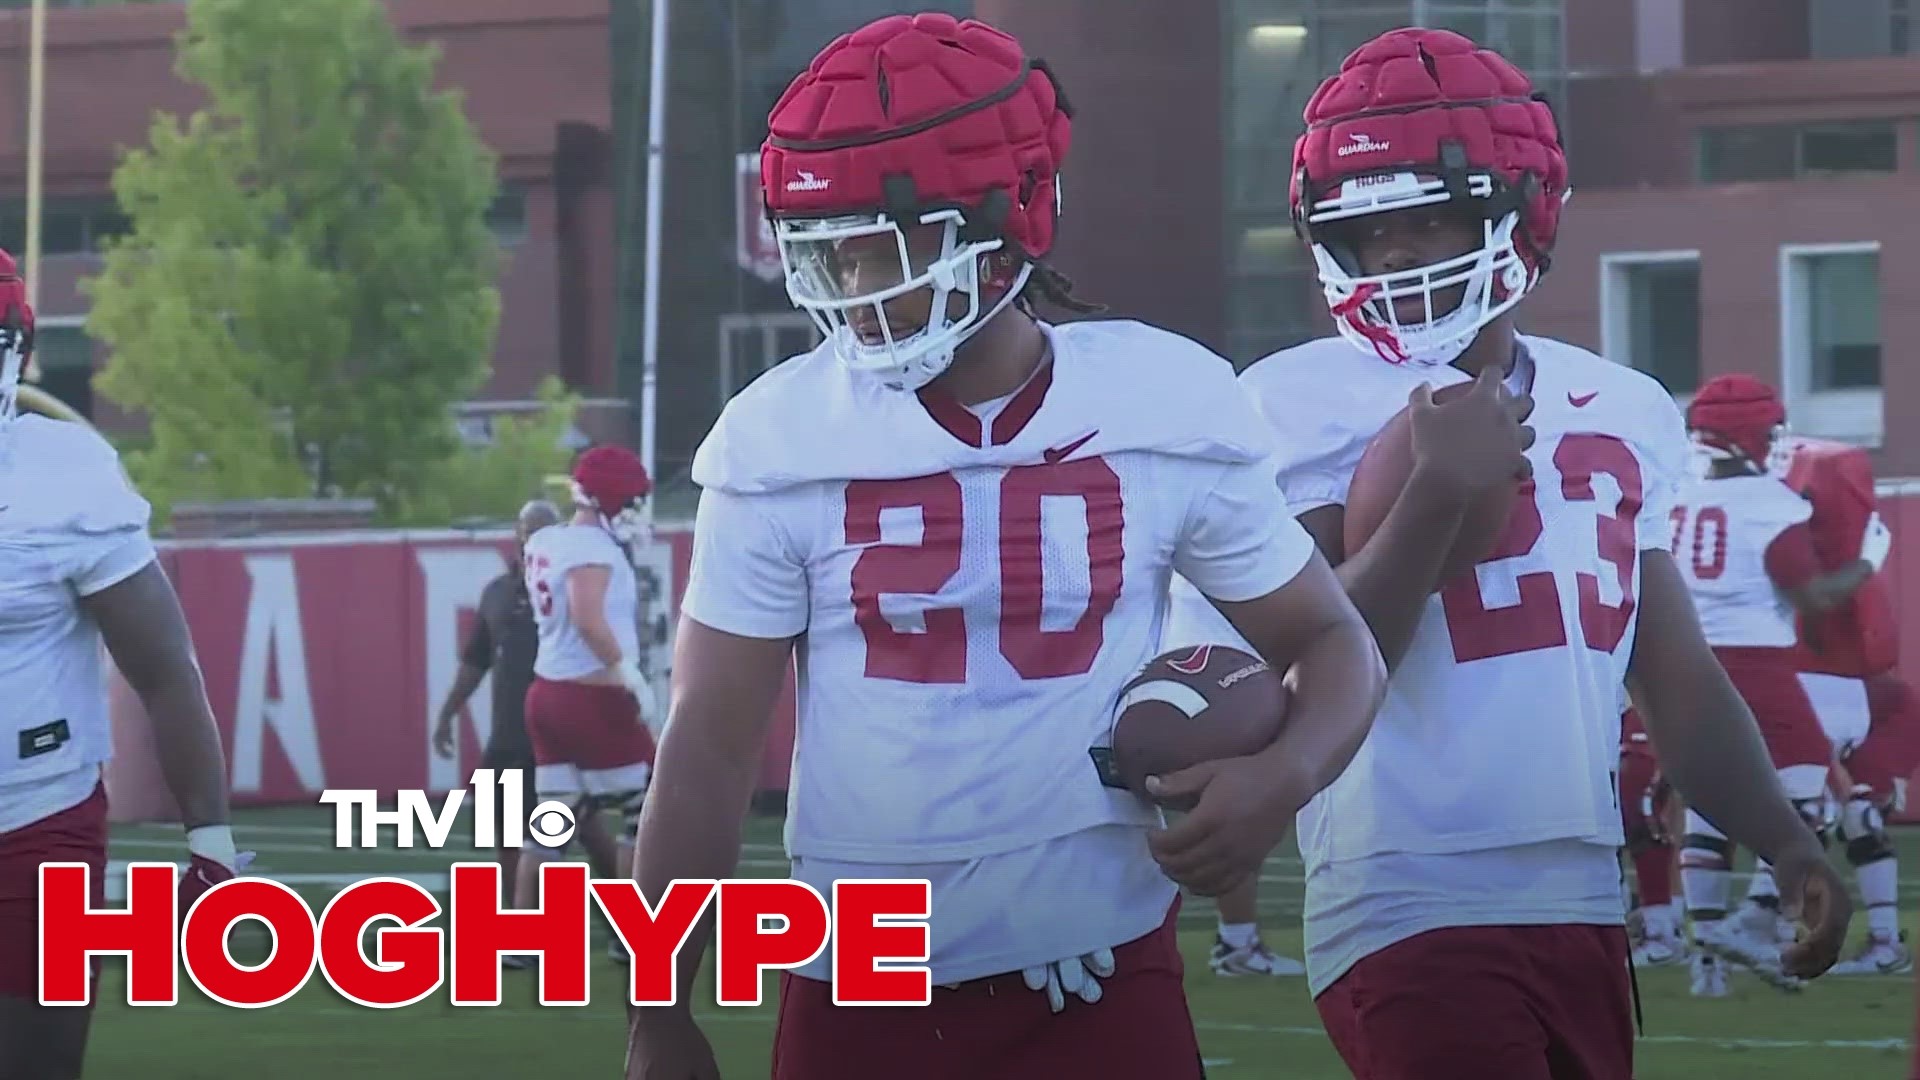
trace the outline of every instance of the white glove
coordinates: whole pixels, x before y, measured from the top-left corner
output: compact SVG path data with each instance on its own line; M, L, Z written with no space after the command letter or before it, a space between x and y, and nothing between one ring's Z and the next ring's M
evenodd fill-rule
M1116 968L1112 949L1102 948L1094 952L1024 969L1022 978L1029 989L1045 992L1052 1012L1059 1013L1065 1008L1065 996L1070 993L1090 1004L1097 1003L1104 994L1098 979L1111 976Z
M1871 514L1865 528L1859 557L1868 562L1876 573L1881 569L1890 552L1893 538L1891 532L1877 512Z
M633 660L622 660L616 667L623 684L636 701L642 720L651 723L657 719L655 715L657 702L651 683Z

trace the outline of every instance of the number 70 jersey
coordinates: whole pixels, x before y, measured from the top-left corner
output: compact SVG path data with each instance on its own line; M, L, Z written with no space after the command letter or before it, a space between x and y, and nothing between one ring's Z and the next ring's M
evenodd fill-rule
M1670 513L1688 455L1683 423L1671 397L1650 378L1564 343L1524 336L1515 375L1530 376L1533 479L1521 487L1505 529L1483 562L1430 597L1368 741L1345 774L1302 812L1299 833L1309 863L1395 852L1445 854L1569 838L1610 846L1621 842L1615 783L1624 680L1637 629L1642 549L1668 549ZM1422 380L1444 385L1468 378L1455 368L1396 368L1333 340L1304 345L1256 364L1242 377L1283 442L1281 484L1297 511L1345 503L1350 476L1368 444Z
M789 361L736 401L695 462L702 498L683 613L709 627L746 637L798 639L798 726L788 822L792 855L904 865L981 858L1104 825L1154 825L1158 813L1126 792L1102 787L1088 751L1104 743L1120 688L1159 650L1168 584L1175 567L1221 600L1250 600L1284 586L1312 556L1312 543L1281 502L1271 459L1271 438L1224 361L1162 331L1053 327L1054 361L1024 390L984 419L953 404L852 384L831 353ZM789 442L782 475L732 462L739 441L793 425L748 424L759 410L805 414L837 434L835 444ZM848 439L863 451L840 458ZM826 415L840 401L848 416Z

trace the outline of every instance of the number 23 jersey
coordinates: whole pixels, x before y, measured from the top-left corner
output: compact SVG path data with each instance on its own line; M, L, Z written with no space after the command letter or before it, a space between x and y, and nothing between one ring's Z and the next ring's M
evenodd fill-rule
M1155 825L1158 813L1129 794L1100 785L1088 749L1103 743L1120 687L1159 649L1168 580L1175 567L1208 594L1231 602L1263 596L1286 584L1313 554L1310 540L1285 507L1275 483L1271 436L1222 359L1183 338L1136 323L1116 321L1046 327L1054 358L1002 406L981 416L933 393L901 394L849 375L827 347L779 366L733 401L695 460L702 496L684 613L717 630L757 638L798 637L798 725L788 821L790 855L907 865L974 859L1105 825Z
M1689 453L1682 419L1671 397L1652 378L1568 344L1523 336L1516 376L1530 376L1537 441L1527 454L1535 474L1517 496L1506 528L1487 559L1430 598L1368 740L1345 774L1304 809L1299 824L1302 849L1310 865L1393 852L1444 854L1571 839L1609 847L1622 843L1615 785L1624 680L1637 626L1641 549L1668 549L1671 512ZM1281 485L1297 509L1344 504L1354 468L1370 442L1422 380L1442 384L1468 379L1459 369L1394 367L1332 339L1301 346L1255 365L1243 377L1267 418L1301 450L1282 464Z

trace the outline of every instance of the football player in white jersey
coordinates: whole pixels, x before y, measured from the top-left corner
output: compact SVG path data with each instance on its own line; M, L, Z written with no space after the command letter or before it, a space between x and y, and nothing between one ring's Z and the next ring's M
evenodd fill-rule
M539 636L533 682L527 690L525 716L534 756L536 797L575 804L577 820L611 807L622 813L616 873L631 873L632 838L651 775L655 743L645 721L656 709L650 685L639 665L639 601L637 577L628 548L645 532L644 503L653 486L639 458L625 447L600 446L581 454L572 471L574 513L569 521L533 532L523 548L523 567ZM517 905L531 908L537 901L540 864L560 856L563 849L548 846L529 833L518 868Z
M836 1008L828 954L783 975L774 1080L1051 1080L1064 1076L1197 1080L1203 1073L1173 928L1179 883L1215 896L1254 876L1302 802L1336 776L1365 736L1385 675L1363 623L1280 499L1271 462L1275 443L1221 358L1182 337L1128 320L1048 325L1030 305L1066 298L1066 281L1043 264L1052 247L1070 114L1051 73L1000 30L940 13L886 18L830 43L773 108L761 177L796 303L817 319L829 340L773 369L733 399L695 458L702 490L674 670L674 701L638 846L639 885L656 901L672 879L729 877L776 696L797 662L798 724L786 832L793 874L827 896L840 878L930 879L932 1004L928 1008ZM1103 782L1094 763L1122 687L1160 648L1167 584L1178 567L1287 675L1293 694L1286 730L1269 752L1176 773L1161 790L1199 791L1198 806L1164 832L1156 808ZM627 1075L678 1080L719 1076L690 1008L703 940L681 951L678 1006L636 1011Z
M1371 736L1346 772L1302 811L1297 829L1306 865L1305 946L1309 986L1334 1044L1359 1080L1551 1077L1629 1080L1634 1024L1618 852L1623 840L1615 775L1626 685L1676 790L1726 833L1770 858L1811 933L1786 959L1796 973L1814 975L1834 962L1851 910L1818 840L1782 796L1752 719L1707 646L1669 549L1669 515L1689 450L1674 400L1652 379L1572 345L1515 331L1513 310L1546 271L1568 185L1555 117L1514 65L1453 32L1400 28L1359 47L1311 98L1294 154L1293 217L1312 254L1339 335L1282 351L1251 366L1241 378L1283 440L1282 488L1375 632L1394 674ZM1413 474L1385 520L1358 551L1346 551L1344 506L1355 467L1377 432L1410 407ZM1474 570L1443 579L1442 569L1468 506L1523 475L1506 531ZM1181 599L1182 642L1232 641L1200 605ZM1433 388L1471 382L1462 397L1435 405Z
M1829 772L1845 775L1849 766L1837 763L1865 741L1869 713L1866 681L1800 673L1795 616L1804 624L1844 603L1881 568L1890 549L1890 535L1875 515L1868 525L1857 560L1823 572L1812 524L1813 504L1766 468L1787 416L1774 389L1746 375L1726 375L1702 385L1688 409L1689 425L1707 471L1689 485L1673 518L1675 559L1686 573L1709 638L1759 722L1785 789L1817 829L1835 831L1859 877L1872 937L1865 955L1833 969L1838 975L1910 968L1911 960L1897 934L1897 863L1872 782L1855 794L1851 778L1836 788L1846 798L1837 816L1830 813ZM1774 879L1762 862L1737 917L1726 919L1729 845L1703 823L1690 818L1682 871L1698 942L1719 958L1749 965L1772 982L1780 979L1771 962L1782 935ZM1695 958L1694 992L1712 997L1724 993L1724 977L1706 957ZM1874 753L1859 759L1865 774L1874 773ZM1886 734L1898 735L1897 710Z
M1746 375L1725 375L1703 384L1687 409L1687 423L1703 472L1685 483L1672 510L1671 552L1692 594L1705 636L1756 720L1785 792L1811 828L1823 834L1829 828L1827 786L1832 750L1798 677L1794 611L1832 606L1873 571L1822 574L1810 528L1811 504L1764 468L1775 431L1784 423L1784 411L1772 388ZM1769 982L1790 989L1799 981L1778 969L1774 919L1769 911L1762 936L1745 933L1727 916L1732 844L1710 821L1689 808L1681 857L1682 883L1700 954L1693 959L1693 992L1700 997L1726 994L1723 961L1749 966ZM1772 885L1763 860L1755 880Z
M182 913L208 889L246 866L229 827L225 758L182 610L149 536L149 505L131 486L114 450L98 433L82 424L16 412L17 389L33 340L34 317L12 257L0 251L0 684L7 688L0 698L0 1077L67 1080L81 1076L92 1010L38 1005L38 867L45 862L81 862L92 867L93 902L104 907L108 813L102 768L113 750L103 649L138 697L150 722L165 780L187 830L188 869L179 886Z

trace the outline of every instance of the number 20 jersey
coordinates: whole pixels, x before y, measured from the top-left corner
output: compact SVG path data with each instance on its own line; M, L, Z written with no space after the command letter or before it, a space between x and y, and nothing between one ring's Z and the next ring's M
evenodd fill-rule
M694 478L704 488L683 612L703 624L745 637L798 637L798 727L787 824L792 856L901 866L976 859L1107 825L1152 826L1158 813L1126 792L1101 786L1088 749L1104 743L1119 690L1159 649L1168 582L1175 567L1214 597L1238 602L1281 588L1312 557L1311 541L1283 505L1274 478L1272 437L1222 359L1181 337L1134 322L1113 321L1046 327L1054 358L1002 406L981 416L937 394L901 394L850 375L828 348L785 362L735 398L695 459Z

